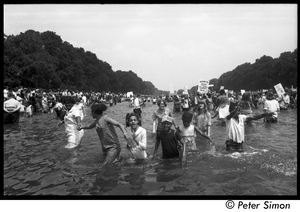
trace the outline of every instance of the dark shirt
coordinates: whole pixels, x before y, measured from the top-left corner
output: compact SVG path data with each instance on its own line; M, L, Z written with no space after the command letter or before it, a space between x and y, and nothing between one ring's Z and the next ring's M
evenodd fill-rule
M178 144L178 140L180 140L180 136L178 135L177 139L175 137L175 132L172 128L169 133L165 133L164 131L159 131L156 137L156 139L161 141L162 148L163 158L172 158L179 157Z

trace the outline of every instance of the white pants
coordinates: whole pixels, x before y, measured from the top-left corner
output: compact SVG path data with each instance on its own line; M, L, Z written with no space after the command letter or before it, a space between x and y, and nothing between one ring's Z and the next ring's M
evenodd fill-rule
M65 131L66 131L68 138L68 143L73 143L71 144L77 145L79 144L84 134L84 130L82 130L78 131L75 126L67 126Z

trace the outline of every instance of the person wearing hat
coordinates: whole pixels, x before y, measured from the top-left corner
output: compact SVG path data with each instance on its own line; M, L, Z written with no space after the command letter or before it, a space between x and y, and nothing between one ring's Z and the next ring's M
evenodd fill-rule
M171 128L172 126L173 120L170 116L166 115L162 117L161 125L162 123L162 130L157 133L155 147L153 155L154 159L157 155L157 151L160 144L161 142L162 148L162 158L166 159L169 158L176 158L180 157L180 150L182 145L181 141L181 137L179 133Z
M280 110L280 106L277 100L275 98L274 100L273 94L272 92L268 92L266 96L266 100L264 106L264 111L267 112L271 112L275 113L271 116L266 117L265 120L268 123L276 123L278 118L278 113Z
M162 122L162 116L163 118L166 114L167 115L171 117L173 116L171 111L167 106L166 108L167 104L166 101L160 100L160 98L157 102L158 107L159 107L158 109L154 111L152 118L153 121L152 130L153 133L158 133L163 129ZM157 128L156 125L156 120L157 122Z

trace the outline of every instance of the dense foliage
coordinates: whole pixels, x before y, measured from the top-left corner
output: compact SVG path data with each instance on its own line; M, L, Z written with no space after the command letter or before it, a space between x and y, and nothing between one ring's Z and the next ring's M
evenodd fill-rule
M281 53L280 58L274 58L267 56L263 56L254 63L253 64L247 63L238 66L233 70L222 74L218 79L214 78L210 80L210 84L214 84L213 89L219 92L219 88L222 86L229 90L240 91L241 89L246 90L250 90L254 91L257 90L274 88L275 84L281 83L285 87L289 87L293 86L295 89L297 86L297 49L295 49L294 52L287 52ZM189 93L194 93L197 91L198 85L194 85L189 91Z
M63 42L61 38L53 32L49 31L41 33L33 30L29 30L24 33L14 36L4 36L4 85L8 85L12 87L22 86L27 87L50 89L66 89L85 91L110 91L116 93L123 93L131 91L142 94L167 94L167 91L160 91L150 82L144 81L132 71L124 71L118 70L114 72L108 63L100 60L93 52L86 51L82 48L77 48L65 41ZM227 89L237 91L241 89L248 90L255 90L272 88L276 84L281 83L284 87L297 86L297 49L292 52L285 52L281 54L279 58L273 58L265 55L252 64L247 63L237 66L234 70L224 73L217 79L215 78L210 80L210 84L214 85L213 90L219 90L220 86L224 86ZM189 89L193 93L197 90L197 85ZM177 92L182 93L183 89Z
M154 94L159 92L151 82L144 81L131 71L123 71L119 70L114 72L111 66L106 62L99 60L93 52L86 51L82 48L76 48L67 42L63 42L61 38L53 32L48 31L41 33L31 30L29 30L24 33L14 36L4 36L4 85L8 85L12 87L22 86L27 87L50 89L66 89L85 91L110 91L116 93L122 93L132 91L135 93L148 94Z

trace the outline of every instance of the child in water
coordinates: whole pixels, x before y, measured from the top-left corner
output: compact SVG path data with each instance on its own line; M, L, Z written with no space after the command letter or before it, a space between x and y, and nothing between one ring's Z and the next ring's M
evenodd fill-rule
M212 144L212 142L209 136L208 136L195 126L196 125L191 124L193 118L193 114L189 112L185 111L182 116L183 126L177 126L176 128L179 133L180 131L180 134L182 138L183 144L183 148L182 161L185 162L186 162L186 153L187 149L196 150L196 144L195 139L197 131L201 136L202 136L209 140Z
M105 158L104 166L106 164L111 164L119 161L120 159L121 147L118 136L117 134L114 126L115 126L119 127L122 132L123 132L124 136L127 140L131 138L127 134L125 127L120 123L107 116L108 115L103 113L107 108L106 104L101 103L99 104L95 104L91 106L92 117L96 120L88 126L86 126L78 127L77 130L86 129L91 129L95 128L101 143L102 150L104 154Z
M166 115L162 117L162 123L161 121L162 126L162 130L157 133L156 138L156 142L154 151L153 155L154 159L157 155L157 150L161 141L162 147L162 157L163 159L180 157L180 150L182 145L180 139L181 141L181 137L179 133L171 128L173 122L172 118L167 115Z
M129 133L130 137L129 141L126 147L131 153L134 159L146 159L147 157L146 149L147 143L147 136L146 131L143 127L139 126L139 117L138 115L134 113L130 113L128 116L128 125L130 125L131 129Z
M196 112L194 112L194 122L195 126L208 136L210 136L211 120L211 115L207 108L207 104L206 104L205 100L199 100L197 108L196 107Z

